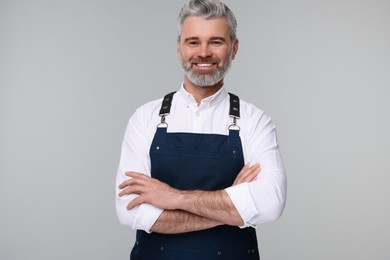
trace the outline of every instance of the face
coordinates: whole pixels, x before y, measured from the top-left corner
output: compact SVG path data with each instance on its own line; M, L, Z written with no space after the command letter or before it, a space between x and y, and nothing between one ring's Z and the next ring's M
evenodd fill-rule
M178 55L182 65L186 79L196 86L207 87L213 86L220 82L224 77L230 66L231 62L234 58L238 49L238 40L232 42L230 37L229 28L227 22L224 18L220 18L206 19L202 17L189 17L184 20L178 46Z

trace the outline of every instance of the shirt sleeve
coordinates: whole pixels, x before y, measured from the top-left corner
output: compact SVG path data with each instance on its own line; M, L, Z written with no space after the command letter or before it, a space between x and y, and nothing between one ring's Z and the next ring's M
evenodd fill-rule
M253 164L260 163L261 171L256 180L248 183L242 183L238 185L227 188L226 190L228 194L244 222L243 227L254 226L258 224L278 219L281 215L285 206L287 184L286 177L277 140L276 131L275 127L270 118L263 113L256 113L260 115L251 118L252 127L249 122L241 122L246 126L250 126L249 130L245 132L246 135L244 153L245 162Z
M139 195L133 194L121 197L117 196L120 191L118 185L129 178L125 174L126 171L133 171L143 173L150 176L150 166L149 149L150 145L148 141L145 129L147 119L139 108L130 119L126 129L124 139L122 145L120 160L116 180L116 210L119 221L123 224L129 226L134 229L138 229L143 230L149 233L152 226L158 218L163 210L146 203L144 203L130 210L126 208L129 203Z

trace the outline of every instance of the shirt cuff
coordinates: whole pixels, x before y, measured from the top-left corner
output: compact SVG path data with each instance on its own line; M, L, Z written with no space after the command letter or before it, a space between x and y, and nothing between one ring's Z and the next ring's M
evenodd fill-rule
M154 207L153 205L144 203L139 206L137 215L133 223L133 229L140 229L146 231L147 233L151 233L150 229L163 211L164 210Z
M254 227L256 226L249 223L247 222L254 217L258 212L254 202L251 194L250 191L248 183L241 183L241 184L226 188L225 190L228 194L238 212L243 220L244 224L243 226L240 226L240 228L250 227Z

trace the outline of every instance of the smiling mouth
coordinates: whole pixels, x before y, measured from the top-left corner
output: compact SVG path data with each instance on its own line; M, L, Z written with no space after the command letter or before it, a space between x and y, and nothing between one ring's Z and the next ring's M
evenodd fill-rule
M192 63L192 65L201 70L214 69L217 67L218 63L214 62L209 63L205 62L201 63Z
M214 65L213 63L196 63L194 64L200 67L210 67Z

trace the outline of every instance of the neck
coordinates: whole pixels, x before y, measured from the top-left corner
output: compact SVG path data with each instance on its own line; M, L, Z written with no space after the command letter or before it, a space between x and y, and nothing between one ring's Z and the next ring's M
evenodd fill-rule
M211 86L204 87L196 85L191 82L185 77L184 78L184 87L188 93L192 94L196 101L199 107L201 100L213 95L221 89L223 85L223 79L215 85Z

